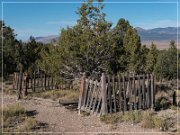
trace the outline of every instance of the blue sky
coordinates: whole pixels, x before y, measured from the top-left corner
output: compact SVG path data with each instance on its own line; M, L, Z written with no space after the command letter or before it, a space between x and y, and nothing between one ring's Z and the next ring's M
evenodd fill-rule
M78 16L75 12L81 4L79 3L55 3L51 4L33 3L3 3L3 19L6 24L14 29L16 34L18 34L18 39L27 40L31 35L36 37L39 36L58 35L61 29L66 27L75 25ZM107 15L106 17L108 21L113 23L113 27L117 23L118 19L123 18L127 19L134 27L140 27L148 29L159 27L177 27L177 3L105 3L104 11ZM177 2L177 0L149 0L149 2ZM68 2L80 2L83 0L70 0ZM49 0L37 0L40 2L52 2ZM13 0L13 2L20 2L24 0ZM64 2L61 0L52 0L55 2ZM115 2L122 2L122 0L112 0ZM142 0L138 0L138 2L144 2L148 1ZM128 2L137 2L132 0L125 1ZM113 2L109 0L105 0L105 2ZM6 0L5 2L11 1L10 0ZM2 10L2 5L1 8ZM2 15L1 18L2 20Z

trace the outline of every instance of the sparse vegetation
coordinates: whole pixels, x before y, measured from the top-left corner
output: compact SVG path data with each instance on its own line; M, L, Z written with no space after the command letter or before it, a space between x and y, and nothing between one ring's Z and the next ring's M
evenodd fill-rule
M25 121L25 123L22 129L22 130L27 131L29 131L35 129L38 125L38 123L36 119L31 117L29 119L28 117Z
M2 117L2 110L1 112L1 116L0 114L1 119L3 119L3 125L2 125L5 132L11 132L22 131L20 132L25 131L31 131L35 129L38 124L37 120L36 119L29 116L28 116L24 107L18 103L14 104L8 105L7 106L3 108L3 118Z
M168 128L168 117L166 117L158 116L155 112L149 111L145 111L143 116L142 127L147 128L158 128L163 131L167 130Z
M121 113L116 113L111 115L107 115L100 117L100 120L105 123L108 124L117 124L119 122L127 122L136 123L140 123L143 128L156 128L162 131L166 131L170 128L174 127L175 123L176 123L170 116L166 115L160 116L155 112L148 110L146 111L133 111L125 112L124 115L121 111Z
M101 116L100 119L101 121L107 124L114 124L120 121L121 119L122 121L122 113L116 113L118 114L107 115Z
M37 97L46 98L44 99L49 98L54 100L58 99L67 100L78 100L79 96L79 92L74 90L53 90L49 91L45 91L40 93L32 93L32 96Z
M136 111L132 111L126 112L123 114L122 112L111 114L113 115L107 115L100 117L100 120L105 123L108 124L114 124L118 122L126 122L139 123L142 119L142 112L140 111L134 110Z
M134 110L136 111L132 111L126 112L123 116L123 120L126 121L132 122L135 123L139 123L142 119L142 112L139 110Z

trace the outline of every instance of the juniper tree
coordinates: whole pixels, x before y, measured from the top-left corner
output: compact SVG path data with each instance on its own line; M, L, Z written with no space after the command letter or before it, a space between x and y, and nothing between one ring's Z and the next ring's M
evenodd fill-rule
M139 72L139 68L142 63L140 63L140 54L141 44L140 37L138 35L137 31L131 26L132 27L128 27L127 31L124 38L123 45L125 51L125 55L127 63L128 72L132 72L137 73Z
M154 72L156 63L157 63L158 51L155 44L153 42L152 44L150 50L147 56L146 69L145 68L146 72L146 73L150 73Z
M113 29L111 33L112 33L111 36L112 52L112 58L110 62L110 69L114 72L112 73L117 73L118 71L125 72L127 69L127 60L125 55L124 44L124 39L126 34L129 27L131 27L129 23L129 22L122 18L120 19L119 20L117 24Z
M63 69L62 71L66 74L72 74L70 75L76 74L76 75L80 72L86 72L89 74L96 72L96 73L105 72L107 71L107 67L109 59L111 59L111 45L109 41L110 39L109 33L111 25L111 24L106 21L105 19L105 15L102 11L103 7L102 3L98 3L98 5L97 6L93 5L92 1L91 1L87 3L83 3L81 7L78 9L77 14L78 14L80 18L77 22L77 25L73 27L65 29L61 31L60 41L60 45L62 49L62 63Z
M3 76L5 77L9 75L7 74L13 73L13 72L16 68L16 64L14 59L15 47L15 43L16 45L18 41L17 41L15 37L17 35L13 32L15 31L10 27L5 25L3 21L0 21L1 30L0 31L0 38L1 48L2 49L0 50L3 50L3 57L1 57L0 58L1 58L0 62L1 60L1 66L3 61ZM1 56L2 56L2 51L1 52L0 53ZM1 71L2 71L1 69L0 74L2 75ZM3 41L3 45L2 42L2 40ZM3 40L2 39L3 37Z

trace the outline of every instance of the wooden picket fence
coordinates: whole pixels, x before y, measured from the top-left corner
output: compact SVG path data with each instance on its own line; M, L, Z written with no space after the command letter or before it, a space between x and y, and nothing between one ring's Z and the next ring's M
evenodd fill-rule
M103 73L100 80L95 80L88 78L85 77L85 75L82 76L80 86L80 93L78 106L79 112L82 110L90 113L91 114L104 115L110 113L121 111L125 111L132 110L154 108L155 98L155 79L154 75L150 74L142 75L119 75L121 74L114 76L106 75Z
M22 77L22 81L20 84L20 81L21 77L19 72L15 72L14 74L13 85L13 89L17 91L21 84L22 89L31 89L33 92L42 90L46 90L61 89L71 89L72 87L72 80L64 79L62 78L61 80L57 82L57 80L56 76L50 75L44 74L46 73L39 72L33 73L35 74L28 75L24 73L23 73Z

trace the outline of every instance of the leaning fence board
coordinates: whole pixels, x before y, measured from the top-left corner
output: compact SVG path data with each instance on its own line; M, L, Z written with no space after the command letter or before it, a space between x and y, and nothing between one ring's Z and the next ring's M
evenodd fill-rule
M112 96L111 98L112 91L111 93L112 89L111 88L110 75L108 75L108 104L110 112L111 114L112 112Z
M92 91L92 94L89 106L89 113L92 108L92 104L94 99L95 92L97 85L97 80L95 84L93 82L94 86L93 84L94 87Z
M112 90L113 94L113 102L114 100L113 104L114 102L114 112L116 112L116 100L115 87L115 80L113 75L112 78L112 86L113 92Z
M96 105L98 100L98 96L100 92L100 86L101 85L97 85L97 89L95 89L95 99L93 105L92 103L92 107L91 114L95 112ZM97 83L98 84L98 81L96 79Z
M89 82L89 86L90 90L88 91L87 92L87 101L85 102L87 102L85 106L85 110L87 110L87 106L88 107L90 103L90 99L93 87L93 83L92 82L94 81L90 80Z
M119 98L118 96L119 100L119 111L123 110L122 109L121 102L121 94L122 96L121 92L121 88L122 90L121 85L121 80L120 82L121 79L119 74L118 76L118 80L119 92L119 96L118 94Z
M135 74L129 75L131 74L125 75L107 75L107 76L103 73L99 82L96 80L91 80L85 79L86 81L85 82L86 86L84 90L83 99L81 103L79 101L79 106L81 106L80 110L84 108L85 106L85 111L89 111L92 115L94 113L98 115L104 115L108 113L111 113L119 111L123 111L138 109L144 109L153 108L154 106L155 84L154 86L155 81L153 75L133 75Z

